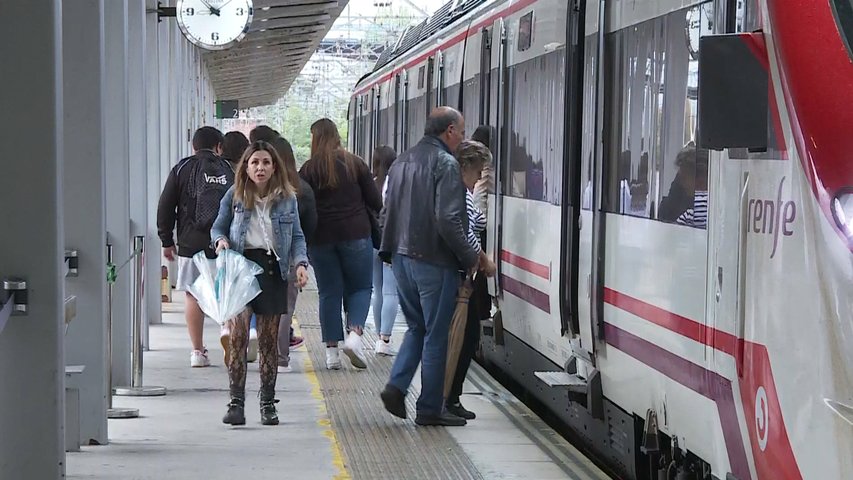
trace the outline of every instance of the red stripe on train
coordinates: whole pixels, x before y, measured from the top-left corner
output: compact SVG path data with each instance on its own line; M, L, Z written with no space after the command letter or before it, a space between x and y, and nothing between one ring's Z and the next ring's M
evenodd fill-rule
M746 423L759 480L776 479L801 480L802 476L792 450L780 404L767 348L763 345L747 341L611 289L604 288L604 301L618 308L673 332L734 356L737 364L737 379ZM741 469L742 441L732 436L732 422L737 419L730 391L731 381L710 370L702 368L643 339L636 337L609 324L605 324L605 342L630 355L679 383L717 402L728 454L733 467Z
M544 279L550 280L550 267L533 261L520 256L506 250L502 250L500 256L502 261L506 262Z
M712 328L683 316L668 311L618 291L605 287L603 295L605 302L666 329L730 355L739 357L738 352L738 339L732 334Z
M476 23L472 23L470 27L437 46L430 49L399 67L395 67L388 73L381 76L355 91L353 95L362 95L376 85L389 80L396 74L404 70L412 67L424 61L438 51L452 47L471 36L472 32L476 34L478 29L490 25L496 20L500 18L504 18L520 10L533 4L539 0L520 0Z

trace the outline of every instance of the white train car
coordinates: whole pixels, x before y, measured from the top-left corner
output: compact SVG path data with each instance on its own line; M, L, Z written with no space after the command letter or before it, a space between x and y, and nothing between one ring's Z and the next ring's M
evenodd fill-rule
M853 122L853 7L849 0L456 0L405 33L355 87L350 108L350 148L367 159L379 144L402 151L420 140L428 110L443 103L462 110L469 135L477 125L491 125L498 183L490 202L487 249L499 263L499 274L492 286L499 312L483 325L482 360L505 372L563 420L581 442L622 478L735 479L840 479L853 477L853 161L853 136L847 131Z

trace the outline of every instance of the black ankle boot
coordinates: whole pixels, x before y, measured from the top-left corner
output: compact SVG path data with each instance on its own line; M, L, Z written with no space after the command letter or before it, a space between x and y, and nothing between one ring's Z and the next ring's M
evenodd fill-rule
M275 404L280 401L276 399L271 399L267 400L260 400L260 407L261 421L263 425L278 425L279 421Z
M233 425L243 425L246 423L244 409L244 399L233 397L229 403L227 412L223 418L223 423Z

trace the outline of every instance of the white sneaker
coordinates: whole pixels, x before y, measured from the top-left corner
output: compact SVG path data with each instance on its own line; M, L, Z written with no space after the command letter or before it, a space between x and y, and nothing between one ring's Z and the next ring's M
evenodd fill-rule
M327 369L332 370L341 370L341 362L338 347L326 347L326 363Z
M249 336L248 349L247 358L247 362L256 362L258 355L258 337L256 329L250 329Z
M375 352L377 355L390 356L394 356L397 354L397 350L394 349L390 341L386 342L380 339L377 339L375 347Z
M363 351L362 337L353 331L351 331L344 343L343 351L348 357L353 366L359 369L364 369L367 367L366 362L366 358Z
M210 366L210 361L207 354L207 349L203 349L205 351L195 350L191 353L191 367L195 368L206 367Z
M294 370L292 368L289 364L287 365L278 365L277 368L277 372L280 373L290 373Z

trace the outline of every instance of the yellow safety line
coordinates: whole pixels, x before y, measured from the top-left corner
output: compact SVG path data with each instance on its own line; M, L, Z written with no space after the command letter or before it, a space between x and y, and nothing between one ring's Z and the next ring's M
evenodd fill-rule
M346 467L343 455L336 435L331 426L331 421L328 415L325 399L322 395L319 380L315 372L310 356L310 351L304 362L304 371L307 378L312 387L311 392L312 397L318 401L318 405L319 417L317 423L321 428L322 434L329 439L332 452L332 456L333 464L338 468L338 473L332 478L335 480L351 480L352 478ZM293 321L294 333L301 333L297 319L294 316ZM306 342L304 347L309 350L308 343Z

